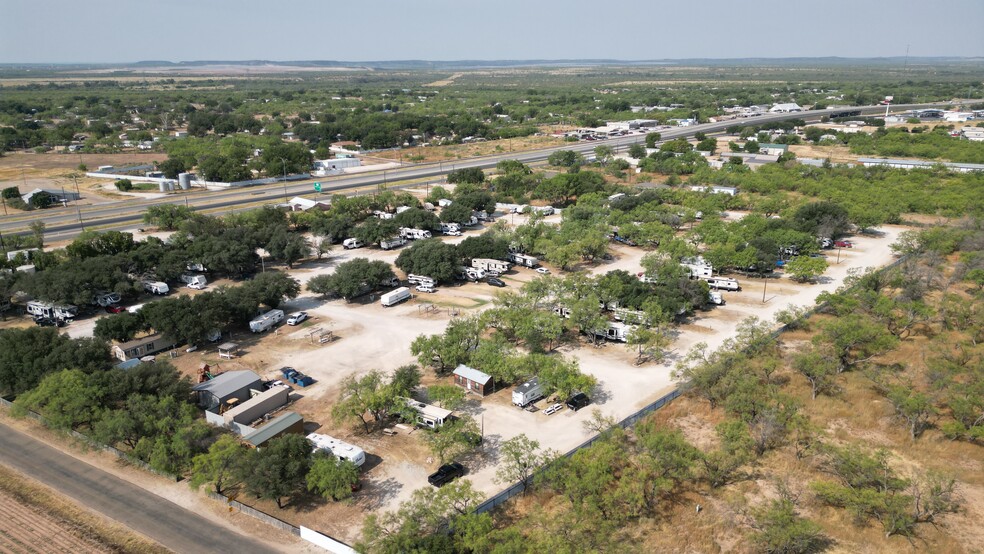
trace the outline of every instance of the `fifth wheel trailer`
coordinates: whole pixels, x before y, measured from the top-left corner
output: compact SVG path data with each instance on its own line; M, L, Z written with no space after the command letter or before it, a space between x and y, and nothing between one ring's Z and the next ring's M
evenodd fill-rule
M494 259L474 258L471 263L472 268L480 269L486 271L494 271L501 274L509 270L512 265L508 262Z
M284 319L284 311L277 309L273 309L250 321L249 326L252 332L257 333L263 332L268 330Z

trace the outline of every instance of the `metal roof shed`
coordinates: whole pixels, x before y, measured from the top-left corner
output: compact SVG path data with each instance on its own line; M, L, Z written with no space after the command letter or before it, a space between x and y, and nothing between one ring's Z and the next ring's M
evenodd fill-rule
M231 398L237 398L241 401L248 400L250 396L249 389L262 390L262 379L254 372L247 370L225 372L210 380L194 385L191 389L199 393L199 405L208 410L215 411L221 405Z
M250 447L258 448L269 441L289 433L299 434L303 433L303 418L298 414L294 412L286 412L272 420L255 431L243 437L243 441L247 443Z

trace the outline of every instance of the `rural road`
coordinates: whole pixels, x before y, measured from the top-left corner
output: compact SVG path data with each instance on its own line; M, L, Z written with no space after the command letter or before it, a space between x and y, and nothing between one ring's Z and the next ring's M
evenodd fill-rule
M28 225L39 217L47 225L46 236L51 240L72 239L82 232L81 219L90 229L94 227L102 230L123 229L139 224L147 207L162 204L183 205L196 210L210 210L215 215L240 210L244 206L254 206L258 203L274 204L286 200L290 196L312 193L313 177L310 181L253 186L228 190L176 195L167 198L131 200L104 205L51 208L41 215L34 213L11 217L0 218L0 233L29 235ZM581 142L528 151L503 153L469 159L413 165L371 173L317 178L324 183L323 194L343 193L361 187L381 186L389 188L388 183L441 177L451 170L469 168L492 169L500 161L510 159L529 164L544 162L552 152L559 150L573 150L590 156L598 145L624 147L644 141L642 136L634 135L591 142ZM729 120L671 129L662 132L662 140L691 137L698 132L711 133L721 132L734 125L758 125L796 118L815 120L839 110L814 110L805 112L765 114L748 120ZM862 114L877 115L885 112L885 106L852 106L844 110L855 110ZM937 104L902 104L890 107L894 111L939 106Z
M271 553L275 551L247 537L210 522L205 518L104 471L65 454L5 425L0 424L0 462L24 473L86 506L158 542L167 548L180 553Z

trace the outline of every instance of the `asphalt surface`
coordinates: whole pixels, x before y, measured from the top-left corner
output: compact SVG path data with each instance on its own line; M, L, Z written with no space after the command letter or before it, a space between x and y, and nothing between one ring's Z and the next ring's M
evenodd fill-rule
M537 150L505 153L450 162L417 164L360 175L313 178L309 181L253 186L222 191L185 193L154 200L130 200L93 206L53 208L44 211L40 218L47 225L46 236L51 240L72 239L83 231L78 219L90 228L97 227L103 230L128 228L139 224L147 207L151 205L167 204L184 205L197 210L210 210L217 214L235 212L255 203L276 204L291 196L312 193L312 182L319 181L323 186L322 192L325 197L360 187L381 186L388 188L395 182L444 176L450 170L476 167L484 169L494 168L499 161L510 159L529 164L545 161L552 152L559 150L571 150L590 155L598 145L606 145L619 148L644 141L642 134L604 140L574 143ZM758 125L790 119L815 120L841 110L815 110L803 112L768 114L746 119L728 120L660 131L663 141L692 136L698 132L711 133L721 132L733 125ZM30 234L28 224L39 217L35 212L17 217L0 218L0 232L7 234ZM859 110L864 115L885 114L885 106L854 106L845 109ZM940 104L891 105L892 112L921 108L935 107Z
M74 499L80 503L158 542L167 548L180 553L271 553L277 552L245 536L229 530L169 501L82 461L65 454L5 425L0 424L0 462L24 473Z

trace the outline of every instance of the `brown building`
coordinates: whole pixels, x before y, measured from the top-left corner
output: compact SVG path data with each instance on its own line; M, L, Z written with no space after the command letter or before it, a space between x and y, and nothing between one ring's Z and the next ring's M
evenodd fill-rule
M469 392L474 392L482 396L484 396L493 392L493 380L491 376L461 363L453 372L454 380L455 384L462 387Z

